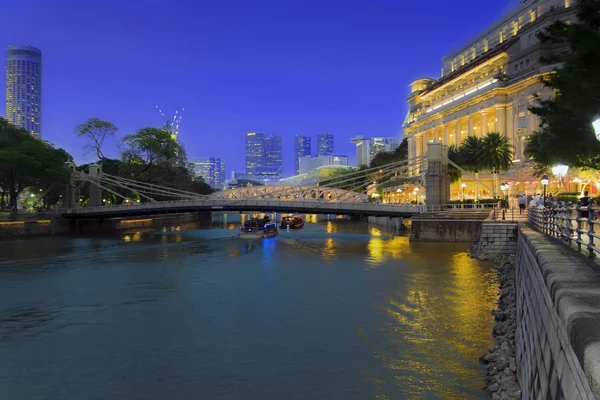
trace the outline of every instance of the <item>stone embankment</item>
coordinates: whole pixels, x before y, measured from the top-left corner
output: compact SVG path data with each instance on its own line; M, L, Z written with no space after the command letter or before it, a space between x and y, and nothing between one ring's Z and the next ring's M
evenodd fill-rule
M517 367L515 351L516 317L517 313L516 306L516 297L514 256L510 255L500 257L495 259L495 265L498 271L498 278L501 291L497 309L492 312L495 317L496 322L493 329L494 345L487 354L481 358L486 367L488 375L486 379L487 389L493 400L521 399L521 390L517 378Z

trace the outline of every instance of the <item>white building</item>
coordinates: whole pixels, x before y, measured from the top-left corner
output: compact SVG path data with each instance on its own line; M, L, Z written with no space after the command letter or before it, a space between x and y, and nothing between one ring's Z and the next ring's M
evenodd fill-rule
M390 137L387 138L383 137L368 138L363 136L357 136L351 139L351 142L356 145L356 166L366 165L368 166L375 155L382 151L389 152L394 151L400 144L399 139Z
M306 174L321 167L326 166L348 166L348 157L341 155L325 155L327 156L315 157L305 157L299 158L299 170L300 174Z
M28 46L9 46L6 55L6 117L7 121L26 130L36 137L41 138L42 92L42 53L39 49Z

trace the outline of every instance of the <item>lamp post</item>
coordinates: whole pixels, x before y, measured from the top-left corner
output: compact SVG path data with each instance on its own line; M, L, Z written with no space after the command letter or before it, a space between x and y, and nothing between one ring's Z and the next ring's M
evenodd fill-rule
M418 206L418 196L419 188L417 187L414 188L415 197L415 201Z
M546 207L546 189L549 182L548 176L544 175L543 176L541 179L541 182L543 186L543 191L544 207Z
M461 189L462 199L463 205L465 200L464 195L464 191L467 186L466 183L463 182L461 185Z
M558 177L559 181L559 183L562 187L562 178L568 173L569 167L566 165L559 164L561 165L557 165L554 167L552 169L553 174Z
M592 123L593 128L595 132L597 139L600 140L600 116L596 116L593 122Z

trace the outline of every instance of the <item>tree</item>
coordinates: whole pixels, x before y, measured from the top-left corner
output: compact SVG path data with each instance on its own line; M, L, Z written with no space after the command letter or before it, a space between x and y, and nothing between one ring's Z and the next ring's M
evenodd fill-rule
M596 138L591 123L597 117L600 110L600 76L597 71L600 64L600 2L596 0L580 0L577 23L567 24L561 21L553 24L538 36L541 42L559 48L564 47L565 51L555 57L541 60L547 64L561 63L562 67L543 79L545 87L552 89L555 96L549 99L539 99L539 104L530 108L531 112L540 117L540 130L532 134L526 146L526 154L535 161L540 172L557 163L564 163L572 167L600 169L600 143Z
M448 149L448 157L451 161L460 166L464 165L463 155L459 148L455 145L451 145ZM448 165L448 175L449 173L451 183L458 182L462 178L462 174L461 170L452 165Z
M79 137L83 136L89 138L92 142L92 144L85 146L90 152L95 151L99 161L105 158L101 150L103 143L108 136L114 136L118 129L116 126L109 122L101 120L97 118L90 118L87 122L78 126L75 131Z
M70 171L64 164L70 157L64 150L55 148L48 143L34 137L28 132L9 123L4 119L0 117L0 185L4 191L8 192L11 210L16 214L17 210L17 197L28 187L40 187L51 184L63 184L69 181Z
M482 169L488 170L494 175L494 195L497 195L498 181L498 174L502 171L507 171L512 163L512 147L509 142L507 137L496 132L492 132L487 134L481 141L480 145L479 160L479 164Z
M465 137L460 150L461 155L464 164L461 166L466 170L475 173L476 189L476 198L479 199L479 188L478 181L479 173L484 167L481 156L483 140L474 136Z

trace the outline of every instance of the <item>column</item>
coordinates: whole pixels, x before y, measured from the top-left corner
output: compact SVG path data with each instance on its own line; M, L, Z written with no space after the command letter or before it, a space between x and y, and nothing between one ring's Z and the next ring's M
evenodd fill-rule
M458 119L455 123L454 136L454 143L456 147L459 147L460 145L461 136L460 135L460 125Z
M505 127L506 131L505 132L510 144L513 146L513 159L517 159L516 147L516 143L514 135L514 116L513 105L511 104L507 106L506 111Z
M472 117L470 114L468 117L468 123L467 136L469 137L473 136L473 126Z
M506 111L505 106L501 105L496 107L496 129L500 134L508 137L506 130Z
M449 133L449 129L447 125L444 125L443 128L444 133L443 138L443 145L444 145L448 146L449 144L448 137Z
M482 138L483 137L488 134L487 116L487 112L486 111L482 111L481 114L481 130L480 134Z
M423 153L423 141L422 139L423 133L416 135L415 139L416 143L416 155L417 157L422 155Z
M409 160L413 158L414 158L415 154L414 156L413 144L413 140L412 138L408 138L407 140L408 146L408 158Z
M422 139L423 153L424 155L427 151L429 139L429 132L425 132L423 135Z

